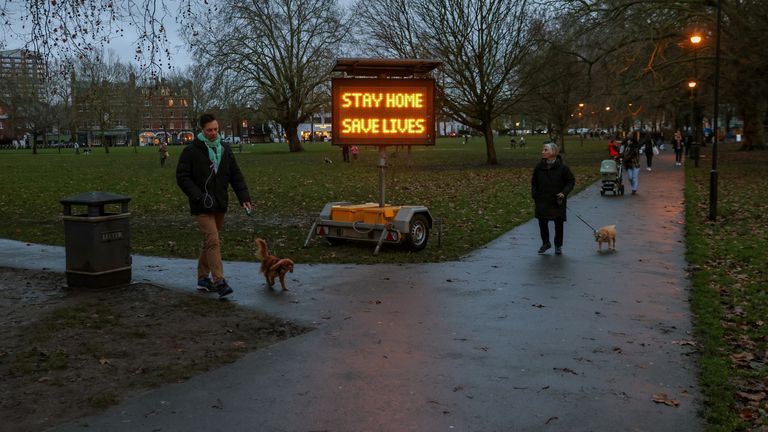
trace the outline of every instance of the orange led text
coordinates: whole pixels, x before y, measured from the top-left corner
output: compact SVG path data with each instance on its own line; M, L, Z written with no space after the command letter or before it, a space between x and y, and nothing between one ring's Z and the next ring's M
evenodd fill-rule
M419 92L415 93L402 93L404 92L391 93L353 92L346 92L341 94L341 108L424 108L424 94Z
M341 123L342 127L341 134L422 134L426 131L425 119L403 118L344 118Z

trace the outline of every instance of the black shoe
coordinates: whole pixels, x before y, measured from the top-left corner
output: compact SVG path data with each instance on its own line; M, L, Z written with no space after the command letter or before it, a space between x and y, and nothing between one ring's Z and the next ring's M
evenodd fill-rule
M224 297L232 293L233 293L233 289L228 285L225 279L223 279L217 283L214 287L214 291L218 292L219 298L220 298Z
M204 277L206 278L199 279L197 282L198 287L198 291L205 292L210 292L214 291L214 288L212 280L208 277Z
M550 243L545 243L538 249L538 253L541 254L542 254L552 247Z
M562 253L562 247L560 246L556 246L555 250L555 254L557 255L561 255Z

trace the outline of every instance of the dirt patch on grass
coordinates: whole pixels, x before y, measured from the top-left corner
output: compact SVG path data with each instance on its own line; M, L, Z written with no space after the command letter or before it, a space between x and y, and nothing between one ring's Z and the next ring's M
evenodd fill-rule
M305 332L310 329L215 299L215 294L184 294L148 284L138 284L99 290L68 290L63 274L0 268L0 328L4 329L0 343L0 415L3 430L23 431L41 431L60 423L100 411L135 393L166 383L181 382L197 374L234 361L246 353Z

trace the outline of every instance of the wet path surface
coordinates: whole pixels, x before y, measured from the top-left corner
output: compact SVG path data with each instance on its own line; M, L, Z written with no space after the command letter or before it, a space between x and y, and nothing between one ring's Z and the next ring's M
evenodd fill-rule
M600 197L598 183L570 199L563 256L538 255L538 225L532 220L457 262L413 265L298 265L288 284L292 291L272 293L264 289L257 263L226 262L227 279L236 290L231 301L316 327L315 331L250 354L239 361L180 384L166 386L133 398L99 415L60 426L55 431L443 431L700 431L704 427L697 415L699 393L696 384L695 358L686 342L692 339L683 243L683 172L668 153L655 158L654 172L641 171L638 196ZM181 290L193 290L195 262L187 260L134 256L133 279ZM0 265L64 272L64 249L0 240ZM618 232L617 253L597 253L592 231L575 216L579 215L595 227L616 223ZM680 404L676 407L652 402L655 395L663 393Z

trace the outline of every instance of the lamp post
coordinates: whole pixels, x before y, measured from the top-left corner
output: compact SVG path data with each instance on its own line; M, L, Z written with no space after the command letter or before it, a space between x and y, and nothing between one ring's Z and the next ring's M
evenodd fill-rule
M583 130L582 132L583 126L583 109L585 105L584 103L580 103L578 104L579 108L579 128L578 132L580 137L580 146L583 146Z
M695 34L688 38L693 46L694 56L694 70L693 79L694 85L691 87L689 82L689 87L691 88L692 106L692 119L691 126L692 128L691 133L695 143L699 145L703 145L702 138L702 131L700 119L697 118L696 111L696 103L695 82L698 78L697 61L699 44L702 42L702 36Z
M718 130L719 102L719 81L720 59L721 10L721 0L717 0L716 13L717 14L716 23L716 45L715 62L714 93L713 135L712 161L712 168L710 172L710 195L709 220L714 221L717 216L717 185L718 179L717 164Z
M696 137L694 125L695 123L694 93L694 91L697 85L697 81L692 80L688 82L688 86L690 90L690 98L691 119L690 124L692 137ZM690 151L691 153L691 157L694 161L694 166L698 167L699 156L698 147L696 146L701 143L695 142L697 143L692 143Z

